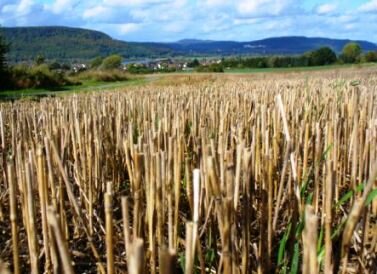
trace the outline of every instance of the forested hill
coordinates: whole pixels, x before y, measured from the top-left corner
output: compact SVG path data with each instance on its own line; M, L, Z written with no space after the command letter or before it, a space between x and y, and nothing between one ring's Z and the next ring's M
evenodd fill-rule
M125 57L154 57L163 56L170 53L171 49L161 44L135 43L116 40L101 32L91 30L65 27L18 27L6 28L1 28L0 32L11 45L11 50L8 57L10 61L14 62L33 59L38 55L43 55L46 59L67 60L85 60L94 58L98 56L106 56L115 53L119 54Z
M367 41L353 41L345 39L313 38L298 36L290 36L286 37L276 37L253 41L247 42L223 41L188 40L184 40L168 45L177 52L187 53L188 52L206 54L223 54L227 55L234 54L272 55L293 55L302 54L325 46L329 47L337 53L340 53L345 45L350 42L357 42L361 47L363 51L377 50L377 45Z
M340 53L345 44L349 43L352 40L345 40L321 38L295 37L278 37L249 42L219 41L199 40L189 39L171 43L157 43L127 42L116 40L101 32L84 29L64 27L17 27L7 28L0 28L0 32L4 35L7 41L11 43L11 50L9 54L8 59L12 62L34 59L38 55L43 55L46 59L65 60L69 61L76 60L86 60L94 58L98 56L105 56L116 53L121 55L126 58L134 57L141 58L148 58L172 56L218 56L241 55L293 55L300 54L326 46L332 48L335 52ZM356 41L364 51L377 50L376 44L365 41Z

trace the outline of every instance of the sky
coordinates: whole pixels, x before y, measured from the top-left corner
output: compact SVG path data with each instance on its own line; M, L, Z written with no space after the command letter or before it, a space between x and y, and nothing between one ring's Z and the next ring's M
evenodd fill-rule
M250 41L270 37L296 35L312 37L347 38L377 42L377 0L329 0L325 1L317 0L0 0L0 25L5 27L18 26L66 26L86 28L102 31L117 39L128 41L158 41L162 42L175 41L182 39L196 39Z

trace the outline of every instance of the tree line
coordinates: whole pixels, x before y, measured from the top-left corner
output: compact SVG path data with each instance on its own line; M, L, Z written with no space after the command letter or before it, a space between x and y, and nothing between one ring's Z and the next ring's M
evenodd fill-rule
M301 55L293 56L269 56L247 57L241 57L223 58L221 64L201 65L197 62L192 62L192 67L197 67L196 71L215 72L222 72L228 68L282 68L299 67L320 66L336 64L353 64L360 63L377 62L377 51L371 51L363 53L359 44L351 42L345 45L340 55L337 55L330 47L322 47L313 51Z
M5 56L9 49L9 45L5 43L5 42L1 35L0 36L0 87L4 86L7 78L7 66Z

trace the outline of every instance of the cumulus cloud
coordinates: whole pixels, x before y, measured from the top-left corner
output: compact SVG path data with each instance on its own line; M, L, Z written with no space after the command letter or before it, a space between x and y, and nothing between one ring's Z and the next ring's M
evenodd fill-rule
M169 3L162 3L158 5L154 5L146 7L136 7L130 10L129 14L134 20L141 21L148 23L156 22L157 23L166 23L164 22L172 23L176 22L178 23L183 20L190 20L191 18L198 19L201 15L195 10L193 10L191 6L188 5L186 0L178 0L174 1L170 1Z
M154 4L163 4L169 2L171 2L171 0L103 0L103 3L107 5L114 6L142 6Z
M141 27L141 25L136 23L125 23L127 24L122 24L118 26L119 32L124 35L125 34L129 34L129 33L138 31Z
M4 3L0 3L1 4L1 9L0 9L2 13L12 13L18 17L20 16L24 16L31 13L34 3L33 0L21 0L17 3L13 3L10 1L4 1Z
M55 14L61 14L67 11L72 10L73 6L75 5L77 1L73 0L54 0L56 1L51 4L47 4L45 5L45 9L50 11L54 13Z
M325 4L319 5L316 9L317 14L322 15L329 14L337 10L337 4L331 3L327 3Z
M359 10L363 12L373 12L377 11L377 0L372 0L364 4L359 7Z
M33 0L21 0L18 6L17 7L17 11L18 15L24 15L30 13L32 7L34 3L33 4Z
M1 12L4 13L9 13L14 11L18 8L17 7L16 5L8 4L3 6L2 5Z
M292 1L288 0L282 0L278 1L272 0L240 0L239 2L238 0L237 8L238 12L242 15L249 16L258 16L275 15L275 16L280 14L285 10L292 5Z
M97 17L106 15L111 13L111 10L108 8L104 6L97 6L90 8L86 9L83 13L83 18L86 19L95 18Z
M206 0L202 2L204 3L204 4L211 7L218 7L225 6L233 3L232 2L231 0Z

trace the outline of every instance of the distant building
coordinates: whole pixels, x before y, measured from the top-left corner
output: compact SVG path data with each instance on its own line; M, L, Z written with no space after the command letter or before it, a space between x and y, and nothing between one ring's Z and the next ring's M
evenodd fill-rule
M76 73L87 70L88 68L86 64L73 64L72 67L73 72Z

